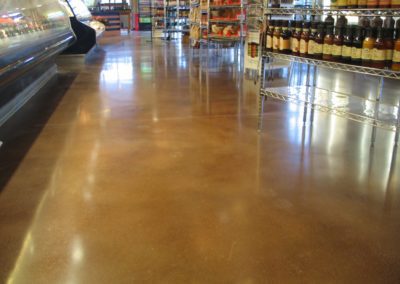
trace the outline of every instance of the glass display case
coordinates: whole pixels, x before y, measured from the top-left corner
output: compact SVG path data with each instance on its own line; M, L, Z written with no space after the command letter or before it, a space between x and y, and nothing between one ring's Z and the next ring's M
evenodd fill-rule
M8 54L12 53L16 56L16 52L20 49L31 49L31 47L37 47L43 44L57 40L60 36L71 35L69 18L66 12L57 0L50 1L48 0L37 0L33 1L27 0L2 0L0 3L0 67L7 63L4 57Z
M86 5L82 0L63 0L62 2L64 5L69 14L70 18L74 18L78 21L85 24L90 27L96 31L96 35L97 37L101 35L105 30L105 25L98 21L94 20L90 11Z
M89 22L92 20L92 16L88 8L84 2L81 1L83 0L67 0L70 7L71 7L73 14L79 21L84 22L84 23Z
M75 42L75 36L71 28L68 12L63 7L58 0L0 0L0 125L21 106L34 94L52 78L56 71L55 64L55 57Z

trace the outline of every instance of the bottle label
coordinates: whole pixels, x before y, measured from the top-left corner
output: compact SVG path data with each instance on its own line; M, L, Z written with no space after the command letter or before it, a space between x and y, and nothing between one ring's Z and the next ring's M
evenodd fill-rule
M317 54L322 54L323 52L323 44L315 43L314 45L313 43L313 48L314 52L312 53Z
M299 40L295 38L292 38L292 52L299 52Z
M361 59L362 55L362 48L360 48L352 47L351 52L351 58L354 59Z
M351 57L352 55L352 48L348 46L343 46L342 49L342 57Z
M367 6L373 6L371 7L378 6L379 1L377 0L367 0Z
M384 61L386 56L386 54L385 50L380 50L376 48L375 47L372 51L372 60L377 61Z
M308 42L303 39L301 39L300 42L300 53L305 54L307 53L308 47Z
M372 49L368 48L363 48L362 50L362 54L361 58L364 60L371 60L372 58Z
M379 2L379 6L390 6L391 5L391 1L389 0L380 0Z
M356 0L348 0L348 6L357 6L358 5L358 1Z
M314 54L314 49L315 41L313 40L309 40L308 45L308 54Z
M393 50L391 49L387 49L385 53L385 59L388 61L392 61L393 55Z
M342 54L342 46L334 45L332 47L332 55L335 56L341 56Z
M275 50L279 49L279 38L276 36L274 36L273 39L273 49L277 49Z
M336 1L338 2L338 6L340 7L344 7L347 6L347 0L338 0L340 1Z
M281 36L279 44L279 50L289 50L290 48L290 39L283 39Z
M393 56L392 61L398 63L400 63L400 51L394 50L393 52Z
M332 54L332 45L328 44L323 44L323 54L330 55Z
M266 48L271 49L272 49L272 37L269 35L267 35L266 40Z

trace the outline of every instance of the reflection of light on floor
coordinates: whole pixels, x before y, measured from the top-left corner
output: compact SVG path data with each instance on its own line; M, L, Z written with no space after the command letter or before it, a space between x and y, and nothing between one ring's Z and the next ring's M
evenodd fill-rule
M365 102L365 106L364 113L366 116L373 117L375 112L375 102L373 102L366 100Z
M141 62L140 66L140 70L142 74L149 74L153 72L152 66L151 63L147 62Z
M303 109L303 105L300 105L296 103L289 103L288 106L290 112L288 122L288 132L289 140L293 143L297 144L301 144L302 143L302 139L301 132L300 130L302 125Z
M80 263L83 259L84 255L83 247L81 239L79 237L75 237L73 241L72 248L72 259L75 264L76 264Z
M71 284L79 282L77 280L78 273L80 269L80 263L81 265L83 258L84 260L84 247L81 239L79 236L75 236L71 245L71 257L72 265L69 266L69 271L67 277L67 282L65 283L71 283Z
M381 189L386 192L387 189L389 184L391 171L391 167L396 165L392 165L392 157L395 152L393 151L394 141L394 137L395 133L384 130L383 131L387 132L387 136L385 135L388 138L383 141L379 142L381 143L385 143L384 150L385 148L385 156L384 161L385 165L383 170L384 172L384 177L386 177L381 180Z
M397 106L393 106L393 109L392 114L394 115L395 119L399 119L398 114L399 116L399 107Z
M338 134L342 131L339 131L338 124L338 117L335 115L330 115L329 118L328 134L327 149L327 153L330 154L334 154L334 148L335 140L339 139L337 138Z
M107 60L103 67L102 71L100 73L100 79L101 83L106 84L113 84L117 83L121 84L123 83L132 84L133 74L133 64L132 57L129 56L125 57L115 57L107 58Z
M364 124L360 124L359 127L361 127L361 133L359 143L360 141L359 148L359 155L361 158L359 163L357 163L359 167L358 176L358 180L361 184L366 178L368 174L369 163L371 162L371 157L369 157L370 153L369 150L370 150L369 146L370 144L368 143L370 138L369 136L371 127L368 125Z
M158 122L159 120L158 106L156 102L153 103L152 112L152 118L153 122Z
M334 89L332 90L337 91L340 89L340 79L339 81L336 77L334 80Z
M185 69L187 68L188 64L186 56L183 52L182 47L183 46L178 44L176 47L178 56L176 57L178 62L178 64L177 65L182 68Z
M331 100L332 104L334 108L340 108L347 107L349 104L349 97L345 95L343 95L336 93L332 93Z

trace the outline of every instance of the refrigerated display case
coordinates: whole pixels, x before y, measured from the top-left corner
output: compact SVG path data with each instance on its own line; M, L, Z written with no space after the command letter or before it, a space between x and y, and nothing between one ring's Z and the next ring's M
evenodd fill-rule
M92 15L89 10L85 4L82 0L63 0L62 4L63 3L69 15L72 28L77 38L77 40L75 44L67 49L64 53L69 54L86 54L96 45L97 39L105 30L105 26L101 23L92 19Z
M75 38L74 34L71 29L69 18L66 11L58 0L37 0L33 1L29 0L2 0L0 3L0 125L3 123L7 116L27 99L27 98L17 100L17 96L29 86L41 78L45 81L44 74L50 75L50 70L54 70L54 60L56 56L74 42Z
M84 23L88 23L92 20L92 16L88 8L84 2L81 1L83 0L67 0L68 4L72 11L74 16L80 21Z
M79 21L89 26L95 30L96 32L96 36L99 37L105 30L105 25L102 23L98 21L93 19L92 15L86 4L80 0L66 0L66 2L67 10L69 10L70 16L70 17L74 17Z

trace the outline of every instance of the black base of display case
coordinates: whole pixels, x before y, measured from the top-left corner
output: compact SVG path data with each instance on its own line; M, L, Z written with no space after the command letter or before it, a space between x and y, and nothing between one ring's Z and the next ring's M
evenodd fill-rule
M79 21L74 17L70 18L72 28L77 38L76 43L71 46L62 53L64 54L87 54L96 44L96 31L92 28L85 24Z
M72 32L68 32L46 42L13 51L13 53L2 58L2 62L7 63L0 70L0 125L3 123L13 114L48 81L50 80L55 73L55 57L75 41Z
M0 126L2 125L26 103L31 98L51 80L58 71L54 62L54 58L53 58L36 66L7 85L7 87L3 90L0 102Z

